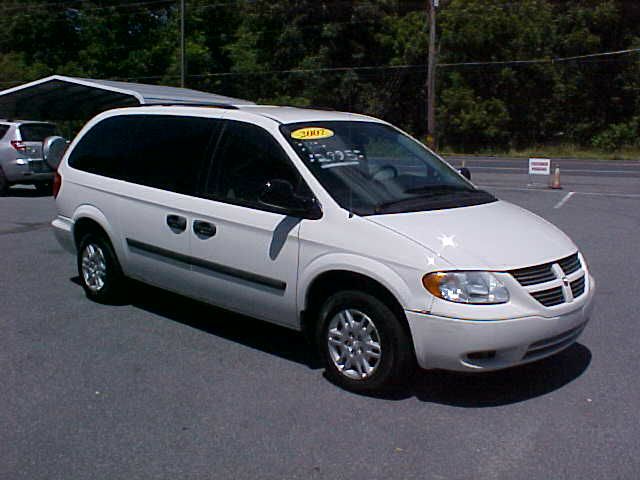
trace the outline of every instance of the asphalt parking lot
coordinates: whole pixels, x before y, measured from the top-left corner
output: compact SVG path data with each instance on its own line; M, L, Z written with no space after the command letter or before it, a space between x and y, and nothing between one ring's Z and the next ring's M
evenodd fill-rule
M0 199L0 326L0 479L263 479L315 478L458 479L635 479L640 471L640 375L640 314L640 263L637 252L640 241L640 163L584 163L563 176L563 191L529 186L530 180L520 167L468 160L477 184L550 220L573 238L585 255L599 288L591 322L577 344L552 358L512 370L475 376L434 371L418 373L407 387L378 398L347 393L328 382L299 334L213 308L149 287L136 286L131 292L132 303L114 307L89 303L76 280L75 260L57 245L48 225L56 210L53 200L26 189L13 189L9 197Z

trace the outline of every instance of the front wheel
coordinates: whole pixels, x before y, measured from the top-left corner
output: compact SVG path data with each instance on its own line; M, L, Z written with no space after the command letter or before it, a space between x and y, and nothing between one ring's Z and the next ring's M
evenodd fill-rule
M117 303L121 298L124 276L110 242L100 235L88 234L82 238L78 249L77 264L81 284L88 298L99 303Z
M326 365L327 376L335 383L349 390L357 392L372 392L406 380L415 367L415 359L410 337L400 320L385 303L366 293L357 291L346 291L333 294L325 303L320 312L317 341Z

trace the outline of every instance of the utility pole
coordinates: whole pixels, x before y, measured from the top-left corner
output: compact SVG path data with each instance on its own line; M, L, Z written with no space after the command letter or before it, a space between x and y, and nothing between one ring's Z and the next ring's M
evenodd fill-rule
M185 40L185 0L180 0L181 4L180 11L181 9L180 32L180 40L181 62L181 88L185 88L186 68Z
M427 131L428 135L427 142L430 148L435 149L436 145L436 125L435 110L436 92L435 94L436 78L437 53L436 42L436 11L439 5L439 0L428 0L429 6L429 34L430 32L429 45L428 72L427 85Z

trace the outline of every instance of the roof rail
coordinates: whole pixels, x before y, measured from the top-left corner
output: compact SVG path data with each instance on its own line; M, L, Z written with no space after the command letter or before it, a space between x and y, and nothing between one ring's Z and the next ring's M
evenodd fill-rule
M199 107L221 108L224 109L238 109L238 107L234 105L221 103L220 104L210 103L199 103L195 102L191 103L181 102L163 102L157 103L147 103L139 105L139 107L169 106Z

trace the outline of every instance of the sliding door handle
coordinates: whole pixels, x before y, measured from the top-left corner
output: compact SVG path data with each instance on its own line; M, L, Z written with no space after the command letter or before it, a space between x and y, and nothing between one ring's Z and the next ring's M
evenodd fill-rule
M166 222L172 231L177 234L181 233L185 231L187 226L187 219L184 217L176 215L168 215L166 218Z
M193 223L193 230L196 235L197 236L202 239L206 239L215 236L217 231L216 226L210 223L204 221L196 220Z

